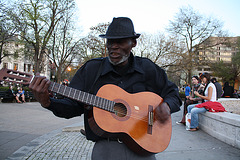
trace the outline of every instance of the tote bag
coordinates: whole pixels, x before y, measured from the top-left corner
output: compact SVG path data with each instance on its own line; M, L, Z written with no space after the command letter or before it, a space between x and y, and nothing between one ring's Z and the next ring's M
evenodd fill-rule
M191 118L191 113L187 113L185 117L186 119L185 118L186 126L186 130L190 130Z

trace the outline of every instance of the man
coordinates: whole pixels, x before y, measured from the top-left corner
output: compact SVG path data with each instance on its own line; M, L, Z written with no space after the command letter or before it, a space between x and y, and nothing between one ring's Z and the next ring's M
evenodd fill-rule
M228 98L232 98L233 97L234 89L233 87L229 85L229 82L225 82L224 84L223 91L223 96L221 97Z
M190 84L187 84L186 88L185 89L185 99L189 99L190 95L191 95L191 91Z
M192 91L186 88L185 90L185 94L186 96L186 92L188 94L188 98L186 99L185 100L183 112L183 116L181 121L175 123L179 124L183 124L186 125L186 121L184 120L186 120L185 116L187 113L187 109L188 105L192 104L196 104L200 102L199 101L203 100L202 99L198 97L197 98L194 94L194 91L203 92L204 88L199 82L199 77L197 76L192 76L192 82L193 86L192 87ZM187 92L186 91L187 89Z
M76 89L94 94L96 94L103 85L109 84L113 84L118 86L130 93L135 93L144 91L148 91L156 93L164 99L164 102L159 105L156 109L155 114L156 119L158 119L162 124L170 118L170 113L178 111L181 104L181 100L179 96L177 86L168 80L164 71L155 64L146 58L134 57L130 50L138 44L136 40L141 35L135 33L132 21L129 18L124 17L114 18L105 35L100 35L100 37L107 39L107 43L108 57L95 59L89 61L79 69L71 81L69 86ZM154 155L142 157L133 152L125 146L126 145L115 140L103 138L95 134L91 129L88 122L88 117L91 112L91 107L84 107L84 104L70 99L60 99L62 100L48 98L48 89L50 82L44 77L37 75L29 86L32 90L36 98L41 104L44 107L52 111L57 116L66 118L70 118L84 114L84 121L86 134L86 138L96 142L92 154L92 159L155 159Z
M222 87L221 84L215 79L217 78L212 78L211 81L215 86L217 90L217 98L221 98L223 90L222 91Z

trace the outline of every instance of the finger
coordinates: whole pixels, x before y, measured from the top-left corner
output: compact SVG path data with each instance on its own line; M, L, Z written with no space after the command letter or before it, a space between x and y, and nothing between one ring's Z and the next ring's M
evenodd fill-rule
M45 86L47 81L46 77L39 77L36 82L35 88L36 86L35 90L36 88L36 91L42 93L46 91L43 89L47 88Z
M32 88L34 85L36 81L36 76L34 76L34 77L30 84L29 83L29 87L32 91Z
M43 79L47 78L46 77L40 76L36 76L34 81L31 87L31 89L36 96L40 91L41 93L41 90L43 86L41 84Z
M42 80L40 85L39 88L40 88L42 93L46 93L44 92L48 91L49 85L50 85L50 81L49 80L45 78L45 79Z
M42 81L42 80L46 78L45 76L36 76L36 81L34 85L36 86L40 86Z
M30 84L29 87L31 89L32 89L37 80L37 78L41 75L39 74L41 73L37 72Z

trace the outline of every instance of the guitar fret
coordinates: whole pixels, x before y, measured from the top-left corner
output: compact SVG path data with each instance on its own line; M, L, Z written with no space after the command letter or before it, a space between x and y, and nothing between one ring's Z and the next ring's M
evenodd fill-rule
M107 101L107 106L109 112L111 108L110 107L110 101Z
M96 97L96 105L99 106L100 106L99 101L100 101L100 97Z
M80 91L79 96L79 100L83 102L83 93L84 92Z
M86 100L89 105L88 101L89 103L89 94L87 94L87 96Z
M58 85L58 87L57 93L61 93L59 92L61 85L60 87Z
M101 99L101 101L102 109L106 110L106 107L104 103L104 99Z
M109 110L108 109L106 102L107 102L105 98L103 101L103 104L105 108L105 110Z
M101 97L96 97L96 106L99 107L100 107L99 102L99 98Z
M75 100L76 90L75 88L74 91L75 91L73 96Z
M110 110L111 112L111 103L108 99L107 103L109 104L107 104L109 112Z
M56 82L53 82L52 91L54 91L55 83Z
M85 102L84 99L85 93L83 92L81 92L81 101Z
M93 96L89 94L90 98L90 102L92 102L92 100Z
M93 104L95 107L96 105L96 97L94 97Z
M101 97L100 100L100 104L102 107L103 109L104 107L102 104L103 99Z
M71 87L68 95L68 97L72 97L70 96L71 92L72 88Z
M86 103L85 97L85 92L83 92L83 94L82 98L84 102ZM84 100L85 100L85 101L84 101Z
M111 111L114 112L114 108L115 102L113 101L111 101Z
M80 100L80 97L79 99L81 91L79 91L77 100Z
M109 107L111 112L115 112L114 111L113 107L115 103L114 101L109 101Z
M64 88L63 95L65 95L66 87L65 85Z

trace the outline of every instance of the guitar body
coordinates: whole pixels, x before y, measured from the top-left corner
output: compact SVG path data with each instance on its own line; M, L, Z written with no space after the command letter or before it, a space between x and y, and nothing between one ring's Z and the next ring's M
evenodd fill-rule
M114 109L117 113L112 113L96 107L93 107L93 115L89 119L89 123L92 130L98 135L104 137L111 137L118 138L122 141L132 150L140 154L144 155L161 152L165 150L170 142L172 128L171 117L167 122L163 124L156 120L154 114L156 107L158 107L163 100L161 97L154 93L148 92L143 92L132 94L128 93L119 87L114 85L108 84L99 89L97 96L116 102ZM149 125L149 119L151 119L149 115L152 110L153 115L152 119L152 123L153 124Z

